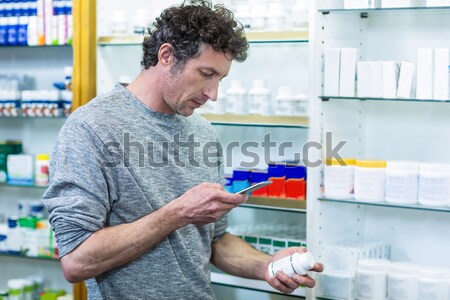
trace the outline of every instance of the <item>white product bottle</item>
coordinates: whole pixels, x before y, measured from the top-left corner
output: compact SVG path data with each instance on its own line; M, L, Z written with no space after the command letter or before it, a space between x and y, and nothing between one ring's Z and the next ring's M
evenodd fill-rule
M9 279L7 283L9 291L9 295L8 299L13 300L23 300L24 298L24 283L22 279Z
M275 98L276 98L276 115L287 116L291 115L292 110L292 102L293 96L291 87L279 87L278 89L278 93Z
M223 90L219 87L217 96L217 100L213 102L210 100L207 102L211 102L211 107L212 111L210 111L214 114L225 114L226 106L226 96Z
M385 299L387 294L387 274L389 269L390 261L383 259L362 259L358 261L358 268L356 274L356 283L355 288L356 298L360 300L376 300Z
M253 87L249 91L249 113L252 114L271 115L272 111L271 99L270 90L267 88L264 80L253 80Z
M308 271L312 269L315 263L315 260L311 253L308 252L304 253L299 253L297 252L289 256L287 256L269 264L268 270L270 277L275 277L277 272L281 271L287 275L292 278L297 274L306 275Z
M243 87L241 82L237 80L232 80L230 86L227 90L226 95L226 113L239 114L248 114L248 108L246 96L246 91Z

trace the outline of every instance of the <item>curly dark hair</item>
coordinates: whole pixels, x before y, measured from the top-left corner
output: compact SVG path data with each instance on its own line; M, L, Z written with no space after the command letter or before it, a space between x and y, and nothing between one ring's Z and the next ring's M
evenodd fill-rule
M144 37L143 48L143 58L142 65L147 69L158 64L158 52L161 45L165 43L170 43L173 47L172 53L176 60L175 68L181 67L191 58L199 55L199 48L202 43L209 44L214 50L230 56L229 59L241 62L246 60L249 46L244 34L243 26L235 20L232 12L220 4L213 6L210 2L203 0L184 1L180 6L173 6L165 9L148 30L148 36Z

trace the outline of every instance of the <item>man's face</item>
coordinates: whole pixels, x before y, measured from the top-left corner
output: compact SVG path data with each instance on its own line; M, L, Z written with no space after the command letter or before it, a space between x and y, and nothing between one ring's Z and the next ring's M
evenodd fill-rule
M178 70L168 72L165 82L163 94L164 105L166 109L165 113L176 113L185 116L190 116L195 109L206 103L208 99L215 101L217 98L218 89L221 79L228 75L232 61L227 58L224 53L214 51L210 45L202 45L200 48L200 55L190 59Z

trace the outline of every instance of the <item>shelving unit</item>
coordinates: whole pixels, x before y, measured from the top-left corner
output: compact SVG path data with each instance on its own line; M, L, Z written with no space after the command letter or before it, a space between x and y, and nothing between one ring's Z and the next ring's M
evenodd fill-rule
M247 279L225 274L215 272L211 272L211 282L216 283L214 284L224 285L228 286L259 291L264 291L275 294L283 294L278 291L274 289L266 283L262 281L256 280ZM305 288L299 288L290 295L294 296L305 297Z
M208 120L215 125L223 125L246 126L269 127L281 127L304 128L308 128L308 118L306 117L275 116L248 115L243 115L225 114L221 115L217 114L203 114L203 117Z
M60 262L59 261L59 259L48 257L39 257L20 255L16 255L0 252L0 257L17 258L28 260L48 261Z
M332 146L344 140L345 144L339 152L340 157L353 157L359 159L402 160L449 163L450 132L448 132L450 107L446 105L450 100L344 97L323 95L323 58L325 48L357 47L361 53L358 60L371 61L408 61L417 62L417 48L449 48L450 7L424 7L376 9L342 9L337 1L321 0L310 3L313 10L311 40L311 56L314 66L311 70L314 95L310 96L313 105L310 123L311 138L325 146L330 142L325 139L327 131L332 134ZM441 237L450 236L450 220L447 214L450 208L422 206L418 204L406 205L387 203L381 199L377 202L364 202L351 199L330 199L322 196L322 167L308 169L308 245L319 261L327 244L348 239L365 239L380 240L391 245L391 261L407 261L431 267L450 268L446 253L450 246L450 240ZM327 156L324 150L313 153L314 158L323 161ZM314 289L308 294L307 299L318 299Z
M254 208L259 209L275 210L295 212L299 212L306 213L306 201L302 200L286 199L282 198L264 197L257 197L251 196L245 203L240 205L240 207Z
M307 43L309 38L308 32L302 31L281 31L277 32L250 32L245 34L250 44L251 43ZM100 46L126 46L133 45L140 46L143 41L143 35L107 35L105 36L99 36L96 43Z

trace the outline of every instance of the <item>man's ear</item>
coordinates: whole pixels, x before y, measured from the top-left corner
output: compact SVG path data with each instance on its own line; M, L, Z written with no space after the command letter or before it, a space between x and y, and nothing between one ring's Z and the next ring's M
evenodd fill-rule
M174 62L173 50L173 46L169 43L165 43L161 45L158 52L158 60L161 65L161 66L166 67L172 67L172 66Z

